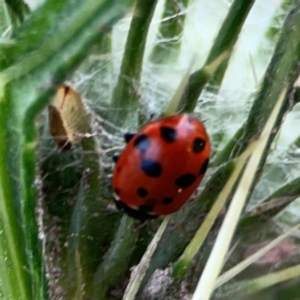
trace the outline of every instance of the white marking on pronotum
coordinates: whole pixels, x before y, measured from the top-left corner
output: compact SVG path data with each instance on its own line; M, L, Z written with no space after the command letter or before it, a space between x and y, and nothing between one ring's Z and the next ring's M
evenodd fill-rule
M127 205L128 207L134 210L138 210L139 208L137 206L131 205Z
M113 197L115 201L120 201L120 197L115 193L113 193Z
M147 212L148 215L153 216L157 216L157 214L152 212Z

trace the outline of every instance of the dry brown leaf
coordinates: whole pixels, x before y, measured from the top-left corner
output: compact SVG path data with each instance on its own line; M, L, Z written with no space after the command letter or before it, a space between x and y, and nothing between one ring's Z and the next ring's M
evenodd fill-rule
M63 84L58 90L51 103L48 108L49 118L50 131L54 138L58 148L64 150L70 149L71 145L74 144L79 143L88 132L90 127L91 115L87 111L84 105L82 100L81 95L71 88Z

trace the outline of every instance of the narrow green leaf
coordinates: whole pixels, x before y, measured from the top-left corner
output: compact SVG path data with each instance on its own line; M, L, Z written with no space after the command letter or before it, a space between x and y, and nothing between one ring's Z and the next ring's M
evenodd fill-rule
M11 12L14 16L13 17L17 18L19 22L23 22L27 14L28 15L30 11L28 4L26 3L22 0L5 0Z
M262 276L247 280L238 281L232 284L229 284L223 288L226 293L226 297L234 296L243 297L250 295L271 287L278 286L278 284L282 283L289 280L299 278L300 274L300 264L275 272ZM288 299L285 297L294 297L289 299L298 299L293 296L297 297L298 289L290 294L286 291L280 294L283 296L277 299ZM299 283L296 285L299 286Z
M222 62L214 72L213 76L215 85L220 85L223 79L231 53L247 16L255 1L256 0L243 1L235 0L231 5L230 9L223 23L215 40L204 65L206 66L211 64L226 51L228 55ZM203 68L190 75L189 83L182 99L182 103L186 103L184 107L184 111L193 111L197 101L205 85L211 77L207 78L203 73Z
M238 146L233 153L233 157L243 152L249 142L256 136L260 134L264 127L270 114L270 110L272 110L275 105L278 96L287 84L288 83L290 89L299 75L299 71L297 71L297 65L299 58L300 49L299 36L300 29L299 12L299 5L293 9L287 17L271 61L267 69L261 88L256 97L245 125L245 130L242 138ZM271 136L269 143L269 146L281 124L282 117L293 107L294 103L287 99L278 117L278 122ZM295 30L290 30L292 26Z
M9 123L15 121L9 113L11 107L8 102L8 97L2 97L0 101L0 121L1 125L0 132L0 182L0 214L1 236L1 258L6 264L0 264L0 271L1 275L0 288L4 297L14 299L20 299L29 300L33 298L33 294L31 290L30 277L26 270L29 268L28 263L24 249L24 236L23 229L19 221L21 217L20 210L20 195L15 187L16 181L9 176L20 176L20 170L12 167L10 151L10 145L7 139L7 132L9 132ZM14 138L14 155L20 166L20 147L19 140ZM2 89L2 95L6 93Z
M235 163L235 169L228 180L209 212L193 238L183 253L180 257L175 263L173 269L173 276L182 278L185 276L188 269L191 264L193 259L199 250L216 220L227 199L231 193L236 183L239 178L240 174L243 169L248 158L251 153L252 149L248 149Z
M119 214L107 214L107 204L96 200L101 193L103 186L100 174L99 158L97 152L95 141L92 137L82 139L83 155L83 167L86 171L81 180L80 186L75 205L72 214L69 234L68 238L67 269L68 286L65 287L69 297L76 297L76 293L80 290L83 295L92 296L94 289L94 282L91 280L102 258L99 254L100 247L107 247L114 234L116 223L119 219ZM107 228L104 233L103 228Z
M141 74L147 35L152 18L157 2L157 0L137 0L136 2L132 20L130 26L120 71L118 78L117 84L113 92L112 99L112 107L119 107L110 118L114 124L121 125L126 118L127 115L135 115L138 108L139 94L138 89L139 89ZM137 114L133 119L137 119ZM137 125L137 121L136 123L133 125Z
M250 294L254 293L283 282L291 279L295 279L300 276L300 264L287 268L270 274L256 278L247 282L241 282L241 285L244 286L248 294Z
M27 300L32 299L46 299L46 286L41 254L41 243L38 239L38 231L35 216L35 205L36 201L34 186L36 134L34 123L36 116L47 103L52 90L49 84L54 79L59 82L65 78L67 74L85 58L87 51L98 37L100 28L116 21L126 12L129 2L117 1L62 1L53 1L49 0L26 21L16 34L14 43L0 47L1 67L8 67L0 73L1 135L1 169L0 173L2 210L0 206L0 218L3 222L3 235L10 238L3 240L3 252L8 259L13 276L2 276L3 287L10 289L4 291L0 288L7 298Z
M139 264L136 268L136 272L132 272L132 276L123 296L123 300L134 300L137 293L139 289L146 272L148 268L149 264L154 252L155 251L162 236L170 220L171 216L172 215L167 215L164 219L152 240L148 247Z
M168 104L161 115L162 117L166 117L176 113L178 110L178 108L180 101L181 98L187 85L190 74L195 58L194 58L190 64L189 68L188 69L183 77L180 82L172 98L168 103Z
M264 222L266 222L273 217L282 211L292 202L300 196L300 179L299 177L289 182L283 186L266 198L261 201L260 204L244 215L240 221L238 230L242 230L246 226L252 226L255 224L259 224L262 226Z
M216 167L227 161L231 158L233 151L239 142L242 137L244 130L244 125L239 128L235 134L230 140L227 144L222 150L217 153L213 159L212 166L214 166Z
M164 9L162 19L158 31L158 41L153 48L150 56L150 60L154 63L158 64L172 62L176 61L180 52L181 45L182 41L182 34L183 32L186 14L186 10L188 9L189 0L181 0L177 1L171 0L166 0L164 5Z
M11 30L9 29L11 26L11 22L8 11L6 3L5 4L4 0L1 0L0 3L0 45L2 41L3 43L2 39L5 40L5 36L9 36L8 33ZM8 38L7 39L8 41Z
M119 281L124 275L128 269L130 259L135 247L139 231L134 229L134 224L131 218L126 215L124 215L121 220L118 230L114 238L110 247L104 256L101 265L97 269L94 276L94 283L95 287L94 296L99 298L100 296L105 298L108 289L117 286Z
M282 105L285 99L287 91L287 85L286 85L279 97L277 102L271 114L259 140L257 146L250 157L247 165L237 188L231 202L227 213L219 233L217 239L203 272L196 289L191 300L204 299L209 299L212 292L214 283L223 265L224 258L227 252L241 213L247 197L248 192L255 174L258 167L266 146L270 135L275 123Z
M238 264L221 275L220 275L216 281L214 289L219 287L231 279L235 276L240 273L249 266L281 242L290 235L292 235L295 231L299 229L300 225L300 224L297 224L297 225L291 228L286 232L282 234L271 242L266 245L262 248Z
M198 98L202 90L207 83L212 77L216 71L220 66L228 57L230 53L227 51L222 52L215 60L210 63L206 65L198 71L197 79L193 78L194 74L190 75L188 83L181 97L180 106L183 106L182 110L189 113L193 112L196 106Z

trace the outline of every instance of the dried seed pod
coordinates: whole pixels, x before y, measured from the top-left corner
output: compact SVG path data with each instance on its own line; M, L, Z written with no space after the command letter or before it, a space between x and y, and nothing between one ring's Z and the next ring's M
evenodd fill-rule
M87 111L84 105L80 94L66 85L62 85L58 90L51 103L48 108L50 129L51 133L54 138L58 148L64 150L69 150L72 144L79 143L87 133L90 127L91 117Z

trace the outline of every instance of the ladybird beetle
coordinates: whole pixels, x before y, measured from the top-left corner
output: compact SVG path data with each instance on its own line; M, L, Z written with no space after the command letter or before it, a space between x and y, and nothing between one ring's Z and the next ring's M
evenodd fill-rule
M114 194L114 199L117 207L125 212L132 217L142 220L170 214L181 208L197 188L203 177L208 166L210 153L210 142L204 126L200 121L186 114L176 115L156 120L149 123L136 134L126 134L125 137L127 144L122 153L118 156L113 157L116 163L113 174L112 183Z

